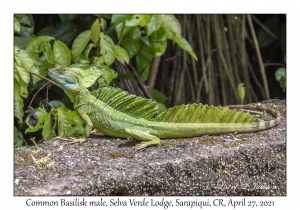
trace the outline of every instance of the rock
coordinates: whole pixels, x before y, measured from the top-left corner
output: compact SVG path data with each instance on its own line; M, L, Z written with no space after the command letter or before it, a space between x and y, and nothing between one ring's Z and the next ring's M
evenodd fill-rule
M58 140L45 142L37 147L27 148L23 147L15 149L14 158L14 196L43 195L93 195L97 196L104 195L158 195L162 196L171 195L182 195L189 196L196 195L219 196L228 195L232 196L239 195L247 196L252 195L271 196L269 195L286 196L286 136L285 101L273 100L264 102L267 105L276 105L282 116L281 122L277 127L264 131L252 133L235 134L236 139L229 143L224 141L229 135L206 136L191 138L162 140L162 146L150 147L140 151L135 151L133 147L138 141L120 139L103 136L93 136L84 144L68 144Z

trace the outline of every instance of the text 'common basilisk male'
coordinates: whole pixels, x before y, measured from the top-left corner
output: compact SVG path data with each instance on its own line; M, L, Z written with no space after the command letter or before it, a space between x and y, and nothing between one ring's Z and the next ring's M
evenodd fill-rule
M209 134L233 133L258 131L271 128L279 124L280 119L280 115L278 111L266 107L251 105L231 105L226 108L197 104L193 104L178 106L170 108L156 116L157 102L132 95L127 92L117 88L109 87L103 87L91 93L87 90L82 81L83 71L79 68L49 68L48 73L51 78L61 86L72 102L74 107L85 122L85 130L83 138L78 139L73 141L81 143L87 140L93 127L108 136L124 138L131 138L143 141L134 148L139 149L152 145L160 144L160 138L177 138L194 137ZM273 115L275 119L268 121L258 121L255 116L249 114L242 111L234 110L239 108L261 110Z

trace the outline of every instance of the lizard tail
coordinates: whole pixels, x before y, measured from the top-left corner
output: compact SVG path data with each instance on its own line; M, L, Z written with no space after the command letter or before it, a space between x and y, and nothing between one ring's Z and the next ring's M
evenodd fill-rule
M277 126L280 122L280 117L281 119L280 112L274 109L269 108L264 106L258 105L227 105L229 106L224 106L227 107L230 109L249 109L253 110L264 111L272 115L275 119L267 121L263 121L257 122L255 126L257 130L263 130L271 128Z

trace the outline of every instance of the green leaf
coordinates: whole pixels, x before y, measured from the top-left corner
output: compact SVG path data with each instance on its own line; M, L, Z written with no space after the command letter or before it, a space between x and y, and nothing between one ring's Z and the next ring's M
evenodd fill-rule
M161 19L164 25L165 25L174 33L178 36L181 36L182 30L181 31L181 26L179 22L174 15L161 15Z
M112 15L112 20L110 21L116 25L120 23L122 23L129 19L134 15L130 14L132 15L129 14L125 14L127 15Z
M54 137L56 136L55 132L52 125L51 112L47 115L46 115L43 128L42 133L43 138L45 141L49 141L50 140Z
M83 124L84 123L82 119L79 115L77 111L71 111L66 108L64 106L57 109L58 129L58 135L61 136L69 137L75 134L82 134L84 133L84 129Z
M157 31L156 31L151 35L150 39L150 43L149 54L153 57L161 56L165 52L167 45L167 40L165 32L166 31L162 28Z
M97 18L93 24L92 23L91 32L91 39L95 44L99 41L100 31L100 24L98 19Z
M89 56L89 54L92 48L96 47L97 45L93 43L90 43L86 48L84 52L84 55L87 59Z
M280 85L284 92L286 88L286 68L281 67L277 69L275 73L275 77L276 79L280 84Z
M14 126L14 148L17 148L22 146L23 144L24 138L22 133Z
M23 119L24 112L23 110L24 104L23 100L20 95L20 86L15 80L14 82L14 115L22 124L23 120L22 117Z
M100 52L103 57L105 62L108 67L110 65L114 62L115 58L115 49L114 44L111 38L103 33L102 31L100 34Z
M119 40L121 37L121 33L122 33L124 37L131 29L131 27L125 26L124 25L124 30L123 27L124 23L120 23L114 26L114 27L117 34Z
M196 61L198 61L197 57L195 53L192 49L191 45L189 43L186 39L182 37L174 36L174 40L179 46L180 47L184 50L188 52Z
M76 19L78 15L76 14L59 14L59 15L61 22L66 23L64 22L69 22L75 19L75 17Z
M49 102L49 104L53 109L57 108L61 108L59 107L64 106L63 102L57 100L53 100Z
M134 15L130 18L132 19L126 20L126 21L125 25L127 26L131 26L131 27L140 25L140 26L144 27L149 21L151 19L152 15L145 15L139 14L141 15Z
M126 51L128 54L130 59L139 52L141 45L141 34L140 29L137 25L136 27L132 27L130 31L125 35L124 36L122 40L121 45Z
M18 20L14 17L14 32L19 33L20 33L20 24Z
M139 52L136 56L136 62L137 68L140 73L142 80L145 81L149 78L148 77L150 70L152 62L152 58L148 51L149 48L148 47L145 43L146 42L142 42L140 51ZM141 39L149 39L148 37L144 37Z
M32 26L33 27L28 27L21 25L20 27L20 31L19 35L23 37L32 37L34 36L33 32L34 34L34 27Z
M245 96L245 92L244 83L240 83L238 86L238 93L239 97L241 100L241 104L243 104L243 101Z
M128 65L129 61L129 57L126 51L127 50L125 50L121 47L117 45L113 46L115 47L115 55L117 60L124 65L125 65L125 61Z
M77 57L82 53L89 41L91 36L91 32L90 30L86 30L78 35L75 39L72 46L72 53L73 57Z
M25 134L29 132L34 132L38 131L38 130L43 128L45 120L50 113L47 113L46 110L43 109L39 107L36 109L35 110L35 114L36 114L38 118L38 122L37 123L33 128L32 124L31 126L28 121L29 121L29 117L28 115L25 121L28 126L29 127L25 130Z
M39 70L37 66L37 63L33 56L26 51L19 48L15 46L14 51L15 67L19 73L24 82L29 83L30 79L30 77L29 72L33 72L37 74L39 74ZM41 79L36 77L33 77L33 82L34 84Z
M18 71L14 70L14 78L18 83L20 87L20 94L23 98L27 98L28 96L28 88L27 90L28 85L27 83L23 81L23 80L20 76Z
M42 35L47 35L55 37L55 39L59 40L66 44L68 46L70 46L71 42L72 42L76 35L78 26L75 24L71 22L66 22L64 23L60 22L55 25L56 26L50 25L48 26L39 31L37 35L39 36Z
M22 49L26 49L26 47L28 44L33 38L34 37L28 37L14 36L14 45L17 46Z
M46 43L45 45L44 43L44 54L48 62L52 64L55 64L55 57L54 53L51 48L51 44L50 43Z
M32 26L32 24L28 16L24 14L17 14L13 16L18 20L19 23L24 24L30 26Z
M55 58L55 67L65 67L70 65L71 59L71 55L69 50L67 46L62 42L58 40L56 40L53 47L53 50Z
M162 15L153 15L149 21L146 26L147 36L149 36L155 31L156 31L161 28L162 23L161 16Z
M42 52L43 47L42 49L41 45L44 43L48 43L52 40L54 40L54 38L50 36L45 35L39 36L32 39L28 44L26 48L26 52L27 51L36 58L39 56L37 54L41 52Z
M168 98L161 92L155 89L153 89L152 92L152 94L157 102L164 103L165 103L165 102Z
M49 63L49 61L47 60L45 55L43 55L39 57L37 63L39 70L39 74L43 76L47 76L47 70L51 68L53 68L56 66L53 64Z

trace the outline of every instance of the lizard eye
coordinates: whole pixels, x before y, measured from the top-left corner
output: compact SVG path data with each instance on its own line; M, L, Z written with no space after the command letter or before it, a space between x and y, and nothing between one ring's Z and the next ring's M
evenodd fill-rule
M64 72L67 70L63 69L60 71Z

